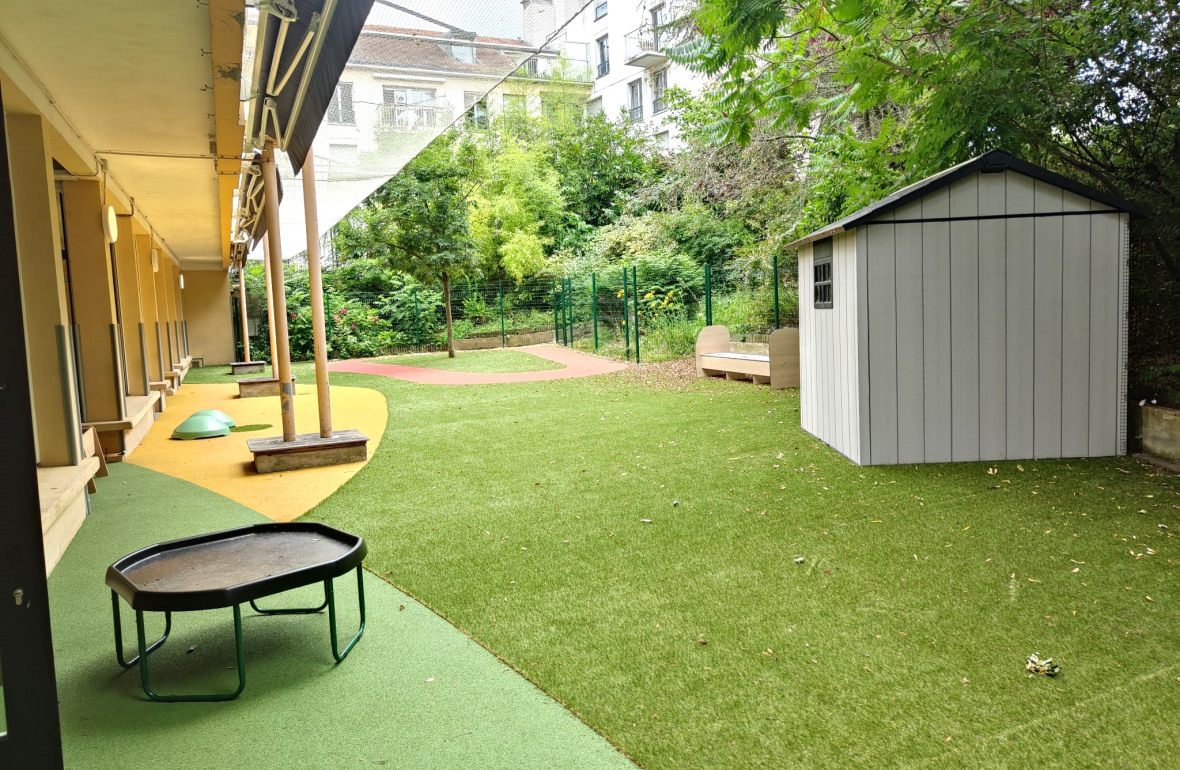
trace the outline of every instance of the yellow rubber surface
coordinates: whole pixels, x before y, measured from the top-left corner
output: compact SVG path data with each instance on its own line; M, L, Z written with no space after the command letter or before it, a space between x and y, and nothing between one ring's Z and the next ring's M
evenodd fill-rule
M129 463L183 479L231 499L277 521L291 521L314 507L356 474L366 463L360 463L266 474L256 474L247 444L248 439L282 435L278 396L238 399L236 384L190 384L167 398L167 409L158 419L140 446L126 459ZM388 412L384 396L378 391L362 388L334 386L330 389L334 429L357 429L369 437L368 458L372 458L384 433ZM218 409L233 418L237 425L268 424L274 426L264 430L234 433L229 436L185 441L171 439L172 431L184 420L201 409ZM315 386L297 386L295 403L297 433L318 433Z

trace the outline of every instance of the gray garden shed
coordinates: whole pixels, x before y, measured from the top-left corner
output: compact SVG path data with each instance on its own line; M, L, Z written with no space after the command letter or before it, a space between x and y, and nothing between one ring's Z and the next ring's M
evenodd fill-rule
M1144 213L1132 205L1000 151L993 151L918 182L792 244L799 248L801 424L804 429L860 465L1122 455L1126 448L1127 266L1130 217Z

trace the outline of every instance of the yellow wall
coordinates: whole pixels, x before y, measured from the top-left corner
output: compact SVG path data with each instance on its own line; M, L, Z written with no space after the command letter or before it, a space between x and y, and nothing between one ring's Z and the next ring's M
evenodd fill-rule
M231 309L230 283L228 273L220 270L210 271L189 270L184 273L185 287L182 291L192 357L204 357L206 365L227 364L234 360L234 351Z
M116 321L113 279L109 247L105 239L102 224L103 195L98 181L64 181L62 187L75 324L79 326L82 354L82 380L85 397L85 417L88 422L118 421L124 418L124 399L121 361L113 343L112 334Z
M72 348L62 263L60 222L51 161L48 151L47 127L39 116L8 114L7 126L18 238L18 246L30 383L34 412L38 460L44 466L74 465L81 457L79 416L72 360Z

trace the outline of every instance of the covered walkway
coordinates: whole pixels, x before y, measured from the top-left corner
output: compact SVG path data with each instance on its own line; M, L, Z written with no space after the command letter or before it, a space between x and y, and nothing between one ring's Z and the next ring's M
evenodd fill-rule
M264 521L257 513L195 485L126 463L113 467L93 500L93 512L49 579L66 766L98 770L136 766L177 768L246 767L299 769L359 767L424 768L625 768L634 766L591 729L433 612L373 575L367 575L368 626L363 640L343 664L333 666L324 615L264 618L246 610L244 630L248 668L248 686L239 701L217 704L163 704L148 702L139 688L137 672L120 670L114 657L109 594L101 579L108 564L131 550L159 541ZM171 639L152 657L153 685L176 691L233 685L232 622L228 610L176 615ZM355 626L354 588L349 580L338 580L342 636Z

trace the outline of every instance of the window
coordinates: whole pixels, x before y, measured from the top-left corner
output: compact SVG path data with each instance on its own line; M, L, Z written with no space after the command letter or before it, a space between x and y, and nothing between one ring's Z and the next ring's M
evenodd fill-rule
M526 98L524 94L503 93L503 107L506 112L521 112L525 111L527 107Z
M580 121L584 114L585 106L580 95L560 92L542 92L540 99L542 116L552 125L569 125Z
M595 20L600 19L607 15L608 9L608 0L598 0L595 5Z
M667 22L664 4L660 4L650 9L650 20L652 31L652 38L655 51L661 51L661 34L662 28Z
M813 243L814 307L818 309L833 308L833 302L832 238L827 238Z
M628 83L629 103L628 115L631 122L637 122L643 120L642 87L641 80L636 80Z
M344 82L339 82L328 105L327 118L328 123L355 125L355 116L353 108L353 100L352 83Z
M334 170L353 171L357 169L359 158L359 153L357 145L339 144L330 144L328 156L329 166L329 172Z
M472 46L450 45L450 56L457 62L468 64L475 64L477 60L476 57L476 49Z
M478 129L488 128L489 122L486 95L481 92L476 92L464 91L464 100L466 111L466 120L468 125Z
M666 109L666 105L664 99L664 95L667 88L667 76L668 72L666 69L654 74L652 78L652 110L653 114L658 114Z
M602 97L597 97L597 98L590 100L587 105L586 112L588 118L603 114L603 106Z
M435 104L436 94L435 89L420 89L385 85L383 91L382 124L402 130L414 131L423 128L440 127L449 121L449 115L445 121L439 117L439 111Z
M597 40L597 51L598 57L597 76L602 77L610 73L609 48L609 36L603 36Z
M666 151L670 148L670 131L663 131L655 135L655 141L658 149Z

